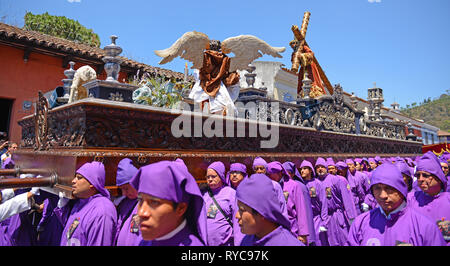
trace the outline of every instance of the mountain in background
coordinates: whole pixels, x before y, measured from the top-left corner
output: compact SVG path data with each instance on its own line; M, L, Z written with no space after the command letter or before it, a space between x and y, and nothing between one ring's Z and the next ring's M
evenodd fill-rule
M450 113L449 109L450 105L450 90L446 90L446 93L441 95L439 98L431 100L431 97L418 104L413 102L411 105L406 105L406 108L401 108L400 112L407 116L417 119L421 119L426 123L437 127L444 131L450 131Z

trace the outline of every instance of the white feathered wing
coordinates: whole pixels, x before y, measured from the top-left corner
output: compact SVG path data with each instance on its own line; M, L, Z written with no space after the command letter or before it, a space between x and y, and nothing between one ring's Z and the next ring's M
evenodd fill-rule
M279 53L285 52L286 47L273 47L268 44L264 41L252 35L239 35L241 36L232 37L228 38L221 43L222 46L222 50L225 54L233 52L235 56L231 58L230 63L230 67L229 72L234 72L232 71L247 69L249 64L258 58L262 57L264 53L279 58L283 57Z
M209 38L206 34L199 32L194 31L190 32L187 32L180 37L172 46L168 48L163 50L159 50L155 51L155 54L164 58L158 64L163 64L167 63L171 61L178 56L189 61L193 63L192 69L198 69L202 68L203 64L203 54L204 50L208 47L209 43Z

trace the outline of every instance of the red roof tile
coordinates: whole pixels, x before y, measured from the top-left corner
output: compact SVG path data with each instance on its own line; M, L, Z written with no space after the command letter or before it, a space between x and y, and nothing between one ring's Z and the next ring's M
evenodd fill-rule
M79 56L87 57L91 59L100 61L105 56L105 52L103 49L72 41L52 36L34 31L28 31L17 27L2 23L0 23L0 40L6 40L10 42L25 42L31 45L35 45L41 48L55 49L65 53L70 53ZM175 78L181 81L184 77L184 74L182 73L148 65L124 57L118 56L124 61L120 64L137 70L140 69L142 74L142 71L157 75L164 76L168 78ZM194 79L190 75L189 80Z

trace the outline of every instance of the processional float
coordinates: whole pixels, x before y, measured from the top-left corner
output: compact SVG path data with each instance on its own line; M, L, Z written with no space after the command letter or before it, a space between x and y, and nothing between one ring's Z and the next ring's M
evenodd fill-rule
M295 39L289 43L293 49L291 72L299 76L298 97L296 102L285 102L268 98L263 90L252 88L241 88L235 105L239 116L225 115L210 114L197 110L195 101L186 98L183 103L185 108L169 109L133 103L131 94L139 87L117 82L117 74L120 69L120 61L117 55L123 50L115 44L116 36L112 38L113 43L105 47L105 70L108 76L107 80L92 80L83 85L89 97L69 102L65 99L56 99L66 104L51 108L46 97L40 92L35 114L25 117L18 122L22 129L22 137L19 150L14 154L15 168L0 170L0 176L17 176L21 174L30 174L39 178L4 178L0 180L0 188L37 186L54 194L62 193L66 198L72 198L71 182L77 169L85 163L95 160L104 162L106 171L106 188L114 195L119 194L115 182L117 166L122 158L131 158L136 167L163 160L183 159L189 170L199 183L203 183L207 167L212 161L221 160L227 167L234 162L244 163L250 171L254 157L260 156L269 161L292 161L299 167L304 159L312 160L318 157L330 157L341 159L351 157L398 156L416 156L421 153L421 143L407 139L405 132L406 123L384 120L379 112L365 116L355 103L344 101L342 87L338 85L332 86L305 40L310 13L306 11L300 31L296 25L292 29ZM187 35L192 40L185 42L179 39L171 48L155 52L164 58L162 64L178 56L193 62L200 74L198 84L209 96L213 97L205 84L224 84L224 79L234 79L240 75L235 70L242 69L264 53L279 57L284 48L276 48L253 36L247 35L230 38L222 42L210 41L205 34L192 32ZM205 70L204 60L209 60L204 51L215 50L225 59L232 50L235 56L219 67L223 79L213 79L220 74ZM373 92L376 99L383 96L380 89ZM65 89L70 88L70 82L64 79ZM232 93L229 87L225 86L228 93ZM248 76L252 75L250 66Z

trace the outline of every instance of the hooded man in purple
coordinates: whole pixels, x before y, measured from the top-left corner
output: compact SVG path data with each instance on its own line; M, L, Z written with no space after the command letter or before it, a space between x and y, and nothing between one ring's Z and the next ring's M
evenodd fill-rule
M375 170L378 165L378 163L374 158L370 158L368 159L369 167L369 173L370 173L374 170ZM370 179L370 176L369 177Z
M281 212L279 198L275 189L270 180L266 175L260 174L254 174L249 178L245 179L237 188L236 197L238 201L239 210L236 214L242 233L246 234L241 244L243 246L303 246L304 244L298 240L294 234L290 230L291 225L288 218Z
M267 173L270 178L274 181L279 183L282 188L284 196L286 201L288 217L291 224L291 231L305 244L309 243L307 239L309 234L310 234L308 224L309 224L307 212L307 207L310 208L310 206L306 206L306 201L299 181L292 180L289 175L280 162L275 161L267 164Z
M238 188L237 187L243 179L248 177L247 170L246 166L244 164L240 163L234 163L230 165L230 168L226 176L226 184L234 189Z
M142 239L136 222L137 212L137 191L130 183L131 180L137 172L139 170L132 164L132 160L128 158L124 158L119 162L116 177L116 184L121 190L122 196L115 200L114 202L117 207L117 227L115 239L116 246L138 245ZM128 226L124 226L126 222Z
M359 158L357 158L354 160L355 170L362 174L364 181L363 186L364 184L364 193L365 195L371 192L369 191L370 185L370 180L369 175L366 169L366 165L363 163L363 159ZM350 171L350 168L349 169Z
M420 190L417 190L409 195L408 199L408 203L410 207L421 213L429 218L438 225L446 242L450 244L450 193L446 192L447 186L447 180L441 168L438 160L432 151L428 151L418 162L415 175L416 175Z
M349 232L347 245L354 246L412 246L441 246L446 244L435 223L406 204L407 191L407 187L399 170L393 164L383 164L374 171L371 178L371 191L379 204L379 207L358 216L352 224Z
M306 208L307 214L308 228L309 234L307 239L308 241L308 245L312 246L316 245L316 237L314 225L313 215L310 194L305 182L300 173L293 162L288 161L282 164L285 169L293 180L298 181L301 187L305 201Z
M333 159L334 158L328 157L326 160L328 172L329 173L333 175L337 175L337 170L336 165Z
M160 161L140 168L130 184L138 190L138 214L140 222L140 229L143 240L139 245L146 246L202 246L207 245L206 213L202 196L198 185L184 164L177 161Z
M255 173L266 174L266 171L267 163L264 159L260 157L256 157L253 162L253 166L252 166Z
M110 246L114 245L114 239L116 232L117 214L115 206L111 201L109 192L104 188L105 178L105 168L102 162L95 161L82 165L76 172L75 178L72 181L72 194L76 199L73 203L73 207L69 209L72 204L68 204L61 209L61 214L70 213L65 223L61 239L60 246ZM64 215L59 216L64 219Z
M311 201L313 219L314 227L315 240L315 245L322 245L320 239L326 238L326 234L323 232L326 232L328 226L327 224L329 220L328 215L328 208L325 190L322 186L321 181L315 178L315 174L314 169L312 165L309 161L305 160L300 164L300 172L308 190Z
M281 203L280 207L282 211L283 214L287 217L288 217L287 208L284 194L281 186L280 183L273 180L271 180L272 184L276 191ZM264 159L260 157L256 157L254 160L253 165L253 169L256 173L268 175L267 172L267 163Z
M219 161L209 164L206 175L206 179L208 186L208 191L203 196L206 210L207 224L208 244L211 246L234 246L234 231L240 230L235 215L237 208L235 196L235 190L228 186L225 176L225 167L223 163Z
M344 177L332 175L328 173L326 161L320 157L316 160L315 171L317 177L321 182L322 186L325 190L327 200L329 221L327 231L327 238L320 244L323 246L344 246L347 240L348 230L353 219L357 216L355 206L352 197L350 189L347 182Z
M364 175L360 172L356 170L355 164L352 159L346 159L345 162L348 166L347 171L343 171L343 175L347 180L350 186L355 205L356 210L358 215L361 213L362 209L361 205L364 201L365 194L369 187L368 183L366 183L366 179Z

